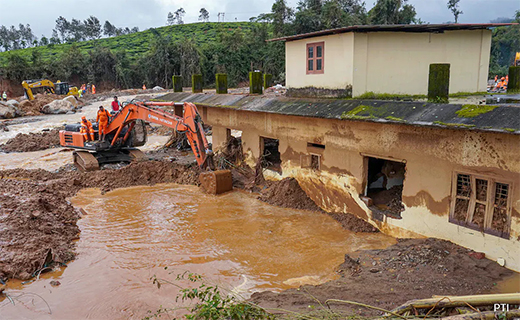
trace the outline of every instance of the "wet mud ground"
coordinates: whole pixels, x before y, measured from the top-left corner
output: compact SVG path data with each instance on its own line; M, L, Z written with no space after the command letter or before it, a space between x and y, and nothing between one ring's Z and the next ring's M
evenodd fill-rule
M0 279L4 282L9 279L30 279L67 263L76 257L77 251L76 243L81 237L78 221L86 212L72 205L69 199L85 188L98 188L104 193L120 188L168 183L198 186L198 170L184 153L173 151L155 151L147 153L151 161L84 174L65 166L52 172L40 169L33 170L13 169L0 171ZM304 312L317 308L330 298L358 301L383 308L390 309L411 299L426 298L435 295L453 295L511 291L520 292L520 278L511 271L469 250L446 241L431 239L400 239L397 243L389 247L353 252L345 248L344 262L336 268L337 278L324 283L312 285L312 281L293 282L289 287L305 283L310 284L276 293L267 291L252 294L251 301L267 308L276 308ZM248 192L253 197L274 206L307 211L325 215L306 195L295 179L286 179L276 182L266 181L251 168L241 167L233 170L234 187ZM337 213L328 213L346 229L358 233L361 239L369 232L378 232L375 228L354 216ZM337 303L333 308L363 315L374 315L378 312ZM287 289L282 286L274 287L267 286L266 289ZM314 260L319 261L321 257L317 250Z

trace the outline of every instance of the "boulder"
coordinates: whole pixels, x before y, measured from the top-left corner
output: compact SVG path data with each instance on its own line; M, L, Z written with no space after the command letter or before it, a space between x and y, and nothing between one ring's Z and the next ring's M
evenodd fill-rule
M76 98L74 96L70 95L63 99L64 101L68 101L69 102L75 107L79 106L78 105L78 102Z
M9 99L6 103L9 105L11 105L17 108L19 107L19 102L17 100L11 99L10 101Z
M5 102L0 102L0 118L7 119L13 118L16 117L23 115L22 114L19 109L12 104L9 104Z
M41 108L41 112L47 114L65 114L70 111L72 111L75 109L73 104L71 102L64 100L56 100L44 106Z
M155 86L155 88L154 86L152 90L158 91L163 90L165 89L159 86Z

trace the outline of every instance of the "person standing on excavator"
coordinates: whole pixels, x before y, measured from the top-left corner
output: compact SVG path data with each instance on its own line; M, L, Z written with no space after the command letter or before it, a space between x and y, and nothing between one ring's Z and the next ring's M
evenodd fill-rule
M92 124L89 120L87 120L85 116L82 116L81 119L81 126L80 133L82 133L85 141L94 141L94 133L93 129Z
M119 112L120 106L121 108L121 104L118 100L118 97L116 96L114 96L114 99L111 104L112 109L114 114L118 112Z
M98 122L98 130L99 140L104 141L105 139L106 131L110 117L110 115L108 111L101 106L100 105L97 115L96 122Z

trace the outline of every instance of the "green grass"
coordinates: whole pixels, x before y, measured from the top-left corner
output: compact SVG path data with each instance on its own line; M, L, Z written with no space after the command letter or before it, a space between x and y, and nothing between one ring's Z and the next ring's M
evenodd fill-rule
M509 132L516 132L517 130L513 128L502 128L502 130Z
M461 109L457 111L456 112L457 116L459 117L470 118L478 116L489 112L493 110L499 106L493 105L480 105L464 104L466 105L462 105Z
M446 123L439 121L435 121L432 123L439 125L450 127L461 128L471 128L475 127L475 125L471 125L458 123Z
M0 66L4 66L10 53L16 53L29 60L34 50L40 52L43 60L47 61L52 59L68 49L73 45L77 46L84 55L97 46L107 47L115 53L125 51L132 62L149 50L151 42L155 36L153 30L148 30L127 35L123 35L115 37L71 43L52 45L9 51L10 52L0 52ZM226 22L220 23L208 22L206 23L196 23L161 27L153 29L158 32L161 36L169 36L174 40L180 40L186 37L192 37L198 45L202 46L217 40L217 34L219 30L231 32L236 29L240 28L245 31L253 28L258 23L248 22Z
M418 95L398 94L380 93L376 93L374 92L370 91L362 94L358 96L354 97L354 99L364 99L385 100L393 100L412 99L421 99L426 98L426 95Z
M391 116L387 116L386 119L388 120L401 122L405 122L405 120L401 118Z
M451 98L465 97L474 96L481 96L489 94L486 92L458 92L456 93L450 93L449 96Z

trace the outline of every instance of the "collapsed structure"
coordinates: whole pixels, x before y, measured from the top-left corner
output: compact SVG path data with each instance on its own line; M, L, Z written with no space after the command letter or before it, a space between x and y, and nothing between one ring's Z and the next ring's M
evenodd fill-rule
M371 223L384 232L399 237L412 237L425 236L445 239L485 254L492 259L503 259L507 268L520 271L518 248L520 244L520 191L516 185L520 179L520 163L517 152L520 141L520 109L504 106L468 106L414 102L397 102L346 100L317 100L258 96L174 93L163 96L163 100L196 102L205 122L213 126L213 148L221 147L235 129L241 131L241 142L248 161L252 166L261 157L266 174L275 179L294 177L309 196L324 210L353 214Z

